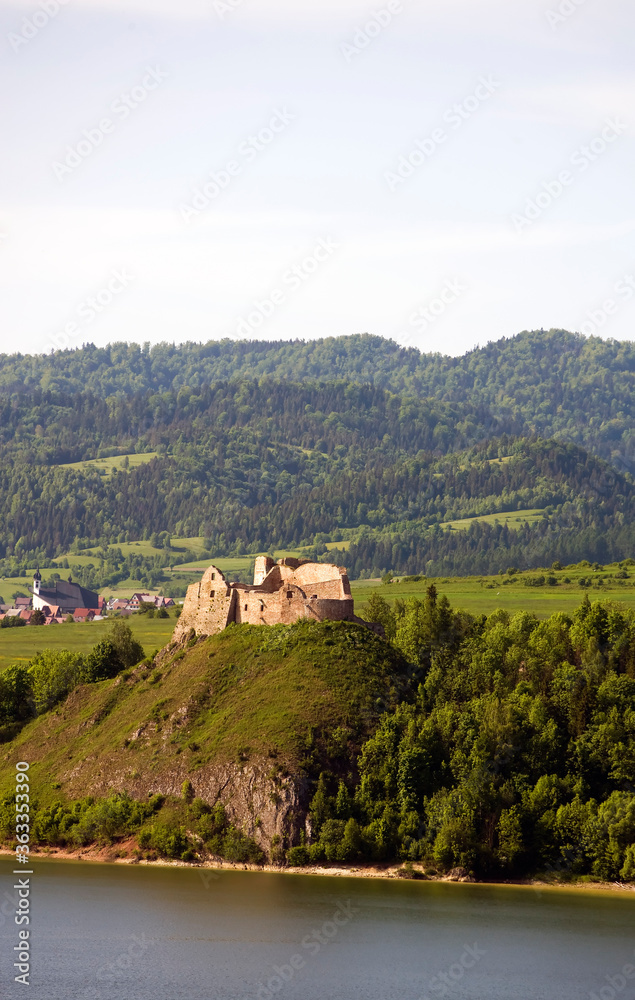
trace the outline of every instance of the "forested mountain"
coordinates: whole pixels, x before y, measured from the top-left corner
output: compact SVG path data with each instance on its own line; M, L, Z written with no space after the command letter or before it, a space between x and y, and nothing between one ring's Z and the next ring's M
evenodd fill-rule
M181 537L204 536L217 556L317 543L316 556L327 541L348 543L330 556L348 564L353 576L369 572L495 573L511 564L523 568L563 561L623 559L634 554L634 485L624 466L630 464L635 353L631 344L606 343L555 332L522 335L456 359L422 355L374 337L360 336L307 344L222 343L142 350L126 344L37 357L9 356L0 365L0 559L23 563L63 555L73 544L106 546L164 531ZM539 522L510 525L476 523L467 531L449 531L447 521L526 509L544 511ZM125 468L98 468L84 462L125 455L148 459ZM232 378L205 382L220 371Z
M206 344L151 345L114 344L102 349L92 346L35 357L24 355L0 356L0 395L44 389L68 393L87 392L103 397L120 394L177 391L184 386L192 390L223 380L272 378L296 381L345 379L423 398L485 406L509 427L522 422L522 432L577 443L616 464L635 470L635 439L633 429L635 390L635 345L552 330L525 333L478 348L458 358L420 352L374 336L360 335L305 342L212 341Z

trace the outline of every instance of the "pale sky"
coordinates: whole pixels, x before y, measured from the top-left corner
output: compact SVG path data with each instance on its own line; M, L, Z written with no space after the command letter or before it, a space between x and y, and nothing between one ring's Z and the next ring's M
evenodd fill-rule
M0 270L2 277L0 351L38 353L89 342L204 341L228 336L268 340L371 332L429 351L454 354L525 329L560 327L630 341L635 317L635 280L634 7L631 0L312 0L41 0L36 4L0 2L1 65Z

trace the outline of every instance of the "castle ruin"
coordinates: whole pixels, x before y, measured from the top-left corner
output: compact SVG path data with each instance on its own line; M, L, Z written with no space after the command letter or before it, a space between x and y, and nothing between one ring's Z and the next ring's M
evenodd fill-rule
M256 559L253 586L239 582L229 583L219 569L212 565L205 572L201 581L188 587L183 609L172 637L177 641L193 630L198 635L211 635L219 633L231 623L259 625L291 624L304 617L317 621L351 621L365 626L383 635L381 626L366 622L354 615L354 605L346 569L332 564L318 563L291 558L285 558L275 562L270 557L260 556Z

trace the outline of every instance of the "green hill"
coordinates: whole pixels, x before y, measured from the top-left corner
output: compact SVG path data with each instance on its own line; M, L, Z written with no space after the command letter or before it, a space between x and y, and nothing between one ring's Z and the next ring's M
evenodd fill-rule
M63 705L27 724L10 745L10 758L31 761L31 783L42 805L60 797L70 799L116 791L142 798L149 792L178 795L186 777L213 801L212 786L251 767L264 774L281 772L297 781L315 776L324 765L347 774L363 739L374 730L381 711L393 708L407 687L407 664L396 650L360 625L306 622L290 627L259 628L251 626L230 627L221 634L184 648L167 647L150 667L147 662L110 680L77 688ZM9 793L12 778L5 768L0 794Z
M101 349L89 344L78 350L34 357L21 355L0 356L0 392L4 395L41 390L92 394L103 398L149 392L156 396L181 389L195 391L220 380L272 378L278 380L342 380L373 385L396 393L488 408L495 418L503 420L508 428L522 421L523 432L574 442L607 459L635 468L631 429L634 415L635 347L631 342L606 341L560 330L526 332L477 348L458 358L426 354L368 334L303 342L212 341L206 344L158 345L113 344Z
M146 349L115 345L28 359L18 356L0 358L0 577L18 579L34 568L90 548L92 557L78 571L80 582L99 589L136 578L155 589L172 578L164 569L193 556L172 549L170 537L201 538L211 559L302 547L319 559L330 545L355 577L389 571L439 575L499 572L510 564L529 569L552 563L628 559L634 552L632 450L634 352L632 346L552 332L520 335L455 358L419 354L378 338L361 336L304 344L217 343ZM490 522L493 515L534 510L520 528ZM129 542L153 539L153 554L131 553ZM444 530L441 525L485 517L465 531Z
M635 614L618 604L584 601L570 617L558 611L542 622L525 611L474 616L456 610L430 586L424 598L389 604L375 594L367 610L385 625L388 642L356 624L304 622L271 628L233 625L217 637L167 647L159 656L109 680L75 688L65 701L27 724L4 748L0 806L0 840L15 842L15 777L8 763L29 761L32 844L110 850L110 856L157 855L193 860L219 856L235 861L273 859L293 864L407 862L437 875L459 867L479 878L525 878L541 872L557 879L635 880Z

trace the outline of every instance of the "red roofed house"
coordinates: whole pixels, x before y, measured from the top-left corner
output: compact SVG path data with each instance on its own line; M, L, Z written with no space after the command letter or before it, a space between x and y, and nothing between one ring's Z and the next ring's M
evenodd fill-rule
M92 621L95 617L95 610L91 609L81 608L77 608L73 613L74 621L79 622Z

